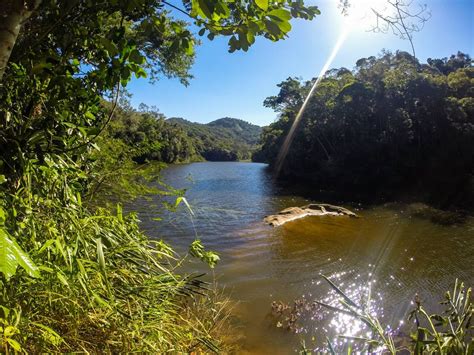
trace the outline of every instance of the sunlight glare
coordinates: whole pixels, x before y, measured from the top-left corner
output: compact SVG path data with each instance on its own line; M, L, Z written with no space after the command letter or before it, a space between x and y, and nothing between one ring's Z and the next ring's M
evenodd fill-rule
M345 26L342 30L335 45L333 49L321 70L317 77L317 78L310 91L306 97L300 109L297 114L295 119L290 129L278 154L275 167L275 176L278 176L282 167L283 163L285 159L294 136L295 131L308 103L317 87L327 71L346 39L350 31L350 26Z
M349 27L353 30L358 30L356 29L367 31L374 25L373 21L376 17L374 11L376 11L380 13L384 13L386 9L385 10L386 2L383 0L351 0L343 19L343 27Z
M275 169L275 176L278 177L294 137L294 134L308 103L317 87L332 63L350 33L363 29L369 31L371 22L375 16L374 11L381 13L385 12L384 6L386 0L351 0L342 22L342 30L329 56L321 70L316 80L298 112L294 121L281 147L276 160Z

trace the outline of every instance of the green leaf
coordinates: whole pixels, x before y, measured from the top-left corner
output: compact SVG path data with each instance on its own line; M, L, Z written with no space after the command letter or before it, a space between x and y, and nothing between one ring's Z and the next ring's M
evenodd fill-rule
M66 278L61 272L57 272L56 275L57 276L59 280L64 286L69 287L69 284Z
M5 276L8 279L14 275L15 275L17 267L20 266L25 269L28 275L32 277L40 277L39 271L37 266L32 262L27 253L23 251L13 238L10 238L9 234L4 230L0 228L0 270Z
M145 61L144 55L143 57L138 50L134 49L130 52L129 59L130 61L139 64L143 64Z
M255 42L255 38L254 34L250 31L249 30L246 34L247 41L249 44L253 44Z
M197 239L190 245L189 250L190 255L191 255L200 259L205 262L212 268L214 268L217 263L220 259L220 258L217 253L210 251L205 251L205 249L202 243L199 239Z
M0 206L0 226L3 226L5 223L6 218L5 216L5 212Z
M50 343L57 346L58 345L64 342L63 338L55 331L51 328L43 324L34 322L31 322L31 324L36 326L36 327L40 328L41 331L44 339L48 341Z
M8 338L14 335L18 331L17 328L16 328L12 326L8 326L4 329L3 334L4 336Z
M182 202L183 198L184 197L178 197L175 202L175 207L176 207Z
M281 33L281 31L277 23L273 21L267 20L265 20L265 26L268 32L275 37L279 37Z
M20 352L21 352L22 349L20 344L16 341L14 339L8 338L7 341L9 344L15 351Z
M99 41L102 45L107 51L110 57L112 57L118 54L119 52L117 47L115 43L106 38L101 38Z
M265 11L268 9L268 0L255 0L256 5L261 9Z
M281 31L284 33L286 33L290 31L291 29L291 24L289 22L285 21L279 22L281 21L277 21L276 23Z
M213 2L209 0L198 0L199 7L203 15L204 14L208 19L212 19L213 11Z
M230 14L230 10L228 6L227 6L225 2L217 2L216 6L215 7L215 12L222 18L228 18Z
M273 10L268 13L268 16L275 17L283 21L289 21L291 18L292 17L290 12L288 10L282 9L277 9Z

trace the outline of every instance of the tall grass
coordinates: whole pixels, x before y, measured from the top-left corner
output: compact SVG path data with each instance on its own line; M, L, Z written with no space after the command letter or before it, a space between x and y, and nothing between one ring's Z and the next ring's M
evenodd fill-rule
M175 271L180 260L167 243L150 240L140 231L137 216L133 214L124 215L119 204L113 212L103 208L90 209L83 204L77 186L82 178L77 163L57 157L47 157L46 162L51 168L27 167L15 186L0 191L0 202L6 214L3 229L11 235L37 266L41 277L33 277L20 267L11 278L0 272L0 352L54 353L83 351L92 353L109 352L186 352L195 350L216 351L226 348L224 342L218 338L228 316L226 302L218 302L215 293L196 275L181 275ZM213 304L214 308L205 312L203 304Z

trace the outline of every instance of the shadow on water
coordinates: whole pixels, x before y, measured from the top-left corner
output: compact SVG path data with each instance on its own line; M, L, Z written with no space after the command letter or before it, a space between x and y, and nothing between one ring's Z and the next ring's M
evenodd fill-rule
M296 333L277 326L280 320L271 315L271 305L274 300L292 304L294 300L306 299L311 305L316 299L334 303L336 298L321 280L320 274L329 276L354 297L363 298L370 281L374 298L373 307L384 323L397 327L411 308L410 302L417 291L425 304L434 307L447 289L451 288L455 278L463 280L469 285L473 285L474 275L470 260L474 251L474 219L469 217L462 223L451 225L440 225L411 211L409 207L403 204L360 208L360 220L341 217L309 217L275 228L264 225L262 221L265 216L291 206L300 206L313 201L275 184L264 164L242 163L198 163L172 166L163 172L163 179L174 187L187 189L186 195L195 213L192 224L186 207L179 208L177 212L161 214L162 222L153 220L159 213L160 197L138 200L127 208L138 212L144 228L152 238L162 238L183 252L198 233L207 247L220 253L221 261L216 270L217 279L239 303L236 310L246 337L244 349L252 353L288 353L299 347L301 341L323 343L326 335L331 336L337 333L355 334L363 332L361 326L339 316L322 313L301 320ZM190 271L205 267L193 261L185 267Z

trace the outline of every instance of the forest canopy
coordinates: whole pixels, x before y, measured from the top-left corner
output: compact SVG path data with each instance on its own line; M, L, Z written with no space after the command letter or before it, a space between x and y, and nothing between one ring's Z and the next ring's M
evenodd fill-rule
M104 133L103 141L108 143L111 139L118 145L122 145L127 148L133 161L139 164L155 161L167 163L184 163L198 161L227 161L250 160L252 154L256 148L262 128L239 119L226 117L204 124L191 122L181 118L167 118L155 108L141 104L138 111L126 105L117 108L115 113Z
M426 63L421 63L409 53L399 51L395 53L385 52L378 57L361 58L356 63L354 70L343 68L330 70L321 82L310 101L298 126L287 156L278 177L291 181L304 180L321 189L353 193L360 192L371 197L397 197L410 190L416 196L427 194L429 198L445 205L458 202L464 204L473 199L474 137L474 70L470 56L460 52L448 58L428 59ZM304 81L291 77L278 85L280 93L266 99L264 104L279 113L279 118L262 132L261 149L254 154L253 161L267 162L275 167L280 148L304 100L315 80Z

